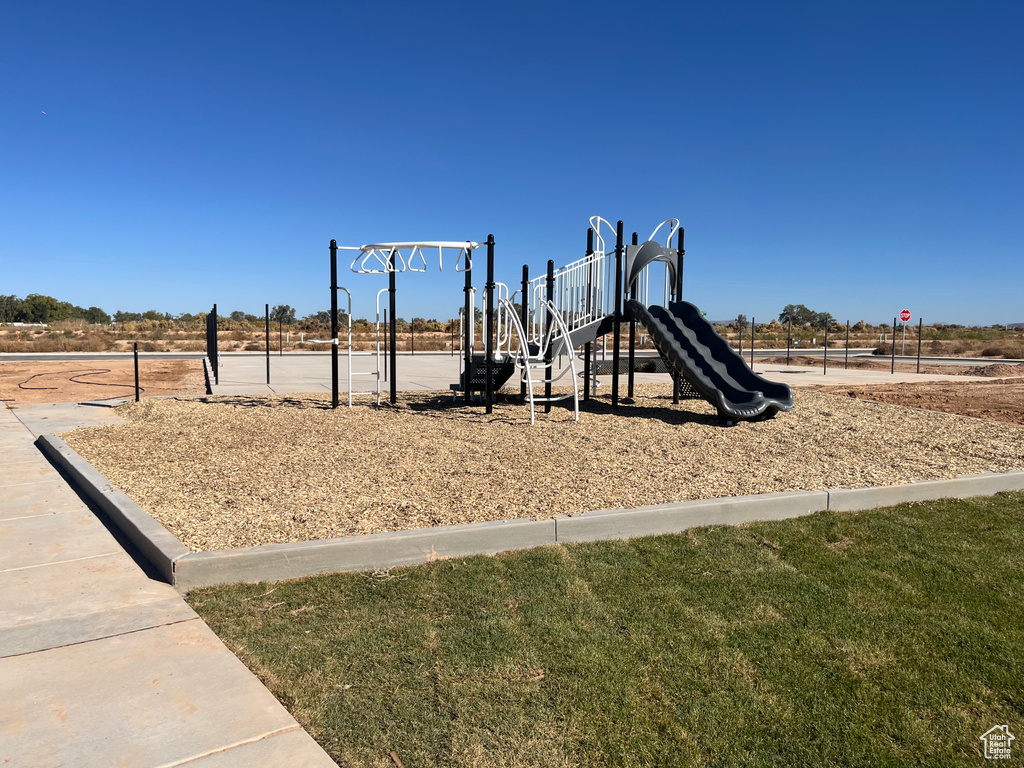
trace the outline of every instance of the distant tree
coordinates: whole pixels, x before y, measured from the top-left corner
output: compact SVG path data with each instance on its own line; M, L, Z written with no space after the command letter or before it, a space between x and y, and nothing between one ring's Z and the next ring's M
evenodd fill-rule
M30 294L24 299L23 306L24 322L39 323L51 323L69 319L73 313L73 306L68 302L62 302L52 297L38 294Z
M814 313L814 318L811 322L812 325L823 329L827 327L830 328L837 323L835 319L829 312Z
M245 312L238 310L236 310L231 312L229 316L232 321L237 322L245 322L247 318Z
M793 325L807 325L815 322L817 315L818 314L801 304L794 305L790 304L785 306L783 310L779 315L778 320L783 323L792 322Z
M276 305L271 309L270 316L270 320L287 325L294 325L296 321L296 313L295 309L288 305Z
M23 322L23 300L15 295L0 295L0 322Z
M180 323L184 325L191 325L195 323L199 319L197 316L190 313L182 313L175 318L176 322Z
M89 324L109 324L111 320L110 315L105 312L99 307L91 306L83 312L82 316Z
M135 322L140 322L143 318L140 313L126 312L118 310L115 313L113 317L114 322L118 323Z
M744 314L739 314L734 322L734 325L736 328L741 330L746 328L749 324L749 320Z
M859 333L863 332L867 330L868 326L864 320L861 320L852 326L852 331Z

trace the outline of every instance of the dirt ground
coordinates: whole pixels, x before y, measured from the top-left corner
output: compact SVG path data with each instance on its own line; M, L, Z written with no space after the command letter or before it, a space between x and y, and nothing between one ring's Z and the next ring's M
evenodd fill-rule
M534 427L524 406L500 402L489 417L481 409L452 406L449 393L404 393L398 407L359 406L332 410L325 396L289 395L146 400L119 407L129 424L78 430L63 435L69 444L195 551L513 518L545 518L600 509L779 491L881 486L981 472L1024 469L1024 431L1014 426L804 390L797 391L795 411L764 421L720 427L712 407L700 400L672 406L670 384L638 385L636 403L613 411L604 397L585 404L577 424L564 407L539 416Z
M0 400L11 406L30 403L79 402L134 396L134 365L132 360L111 360L107 361L0 362ZM144 360L140 362L140 384L144 396L190 394L205 394L201 360Z
M1002 423L1024 426L1024 378L1016 378L977 382L932 382L884 384L865 386L821 386L813 388L818 391L834 393L864 400L963 415ZM1006 369L1012 366L1000 365L992 368Z

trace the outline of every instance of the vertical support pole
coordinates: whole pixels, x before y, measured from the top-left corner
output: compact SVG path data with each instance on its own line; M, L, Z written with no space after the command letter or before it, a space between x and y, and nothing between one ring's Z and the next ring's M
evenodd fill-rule
M494 234L489 234L487 240L487 279L485 288L486 292L486 304L485 353L486 359L486 382L485 413L492 414L494 395L493 388L493 380L494 372L493 368L494 294L495 285L494 276Z
M742 359L743 352L742 347L742 333L744 328L743 325L737 322L738 330L738 353Z
M279 318L279 356L283 356L283 320Z
M850 326L850 322L848 319L846 326L846 332L845 355L845 365L844 369L848 369L849 355L849 348Z
M894 374L895 358L895 339L897 328L897 321L894 317L893 326L892 340L891 351L891 374Z
M921 356L922 347L923 325L923 318L919 318L919 333L918 340L917 363L917 368L916 372L920 374Z
M545 360L546 364L545 375L545 413L551 413L551 401L553 370L552 363L553 359L552 338L555 322L549 307L545 313L546 321L543 337L546 341ZM553 302L554 297L554 261L550 259L547 263L546 286L546 301Z
M393 406L397 401L397 375L396 366L397 360L396 339L396 254L392 249L389 259L389 307L391 315L389 331L390 335L390 371L391 375L390 386L390 402Z
M792 337L791 335L792 321L790 318L787 322L787 349L786 362L787 366L790 365L791 351L791 343Z
M523 356L524 366L528 365L529 349L528 345L529 337L528 327L529 311L529 270L528 265L524 264L522 268L521 301L521 324L524 331L525 337L520 339L520 343L527 346L520 351ZM520 403L526 403L526 381L525 374L521 380L520 393Z
M592 364L593 342L589 340L584 347L584 402L589 401L591 392L591 370ZM585 309L590 322L594 319L593 305L592 266L588 270L585 303ZM586 257L590 257L593 253L593 243L594 233L593 228L588 228Z
M415 317L410 322L411 351L411 355L414 355L415 349Z
M681 226L678 233L677 255L675 297L675 301L683 301L683 272L685 251L684 246L684 238L685 230Z
M219 362L218 339L217 333L218 329L218 321L217 304L215 303L212 309L212 360L211 360L214 371L215 383L219 385Z
M750 367L753 371L754 363L754 350L755 328L755 319L752 315L751 322L750 352Z
M140 402L140 388L139 365L138 346L138 342L134 342L133 346L134 364L135 395L135 401Z
M616 229L615 272L614 287L615 293L613 323L613 360L612 383L612 408L618 408L618 399L620 352L623 287L623 222L619 219Z
M677 253L677 258L675 274L675 282L674 291L675 301L679 302L683 300L683 276L685 249L684 248L684 237L685 231L683 227L680 227L678 232ZM673 404L679 404L680 400L680 377L674 370L672 373L673 389Z
M388 331L389 327L388 320L388 311L386 308L383 313L384 331L384 381L388 381L389 361L389 350Z
M828 342L829 327L830 323L828 319L825 320L824 339L823 366L823 375L827 375L827 364Z
M473 313L471 260L471 253L467 248L467 267L465 271L464 296L463 350L464 356L464 371L463 375L464 403L468 406L471 402L470 386L472 362L472 350L471 346L472 330L475 320Z
M331 364L332 386L332 408L336 409L339 403L338 313L337 280L337 242L333 238L330 242L330 262L331 280L330 284L331 298ZM267 349L268 383L269 381L269 305L267 305L267 322L266 326L267 338Z
M634 380L636 332L636 322L632 317L629 321L629 342L628 363L627 386L627 396L631 401L634 396ZM630 299L637 299L637 289L635 281L629 288ZM638 245L638 233L634 232L632 235L632 245Z
M271 381L270 345L269 309L269 304L265 304L265 347L266 369L266 382L269 387Z
M454 357L455 353L455 349L454 345L455 339L455 320L450 320L450 329L451 339L450 343L451 347L451 356Z

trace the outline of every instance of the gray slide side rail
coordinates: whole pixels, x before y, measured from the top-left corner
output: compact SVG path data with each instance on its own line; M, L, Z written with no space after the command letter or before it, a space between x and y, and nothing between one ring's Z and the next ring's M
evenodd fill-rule
M630 299L626 304L626 314L646 327L658 349L679 375L693 386L700 395L714 406L724 418L749 420L772 415L779 411L790 411L793 407L793 393L788 385L769 381L753 372L740 356L701 314L697 307L687 302L671 302L668 307L656 306L647 307Z

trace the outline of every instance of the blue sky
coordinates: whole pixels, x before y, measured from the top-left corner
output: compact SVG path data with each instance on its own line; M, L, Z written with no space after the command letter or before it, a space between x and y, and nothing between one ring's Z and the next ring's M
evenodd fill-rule
M198 312L217 302L222 311L261 312L264 302L291 304L302 315L328 307L328 245L412 239L497 240L498 279L517 283L524 262L537 274L549 258L562 265L583 255L588 217L597 214L645 235L666 217L680 217L687 232L685 295L715 319L744 314L768 321L790 302L848 319L887 322L905 305L928 322L1024 322L1024 45L1024 3L534 3L292 2L56 3L41 1L0 6L0 294L42 293L108 310ZM447 272L398 276L400 316L451 317L461 302L461 275ZM383 279L344 272L340 281L354 292L356 315L368 315Z

